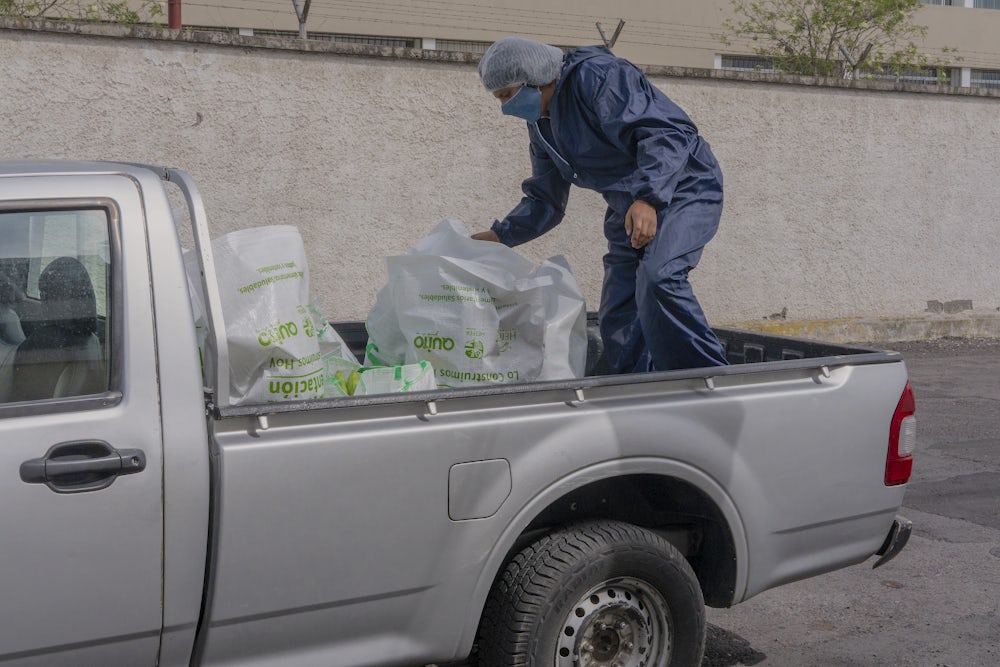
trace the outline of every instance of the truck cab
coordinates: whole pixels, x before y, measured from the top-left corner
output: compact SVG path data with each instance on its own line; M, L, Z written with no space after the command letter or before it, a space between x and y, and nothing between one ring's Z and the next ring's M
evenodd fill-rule
M170 210L156 176L148 171L111 169L106 166L18 162L0 167L0 442L0 466L10 474L0 489L0 514L8 536L0 578L10 604L0 605L0 656L13 664L156 664L164 638L175 632L192 640L200 606L206 547L208 494L207 439L199 373L187 305L175 312L160 299L157 322L149 272L156 271L166 283L174 273L176 289L185 289L182 270L171 252L151 252L151 247L178 245L172 223L156 212ZM164 512L164 475L183 476L186 489ZM187 537L173 555L164 538L173 525L183 525ZM174 399L161 399L164 385L177 392ZM165 456L164 441L178 441ZM169 363L160 363L162 354L174 357ZM185 448L198 455L185 460Z

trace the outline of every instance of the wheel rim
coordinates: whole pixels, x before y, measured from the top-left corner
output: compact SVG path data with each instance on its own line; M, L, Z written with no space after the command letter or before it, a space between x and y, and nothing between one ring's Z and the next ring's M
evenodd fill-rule
M669 608L663 596L649 584L635 578L618 578L603 582L589 590L570 609L562 625L556 648L555 667L651 667L667 663L670 650Z

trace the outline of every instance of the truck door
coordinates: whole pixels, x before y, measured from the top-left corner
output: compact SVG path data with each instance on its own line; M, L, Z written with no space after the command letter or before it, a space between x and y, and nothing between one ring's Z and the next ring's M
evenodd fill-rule
M163 510L161 484L161 434L151 309L141 200L134 184L126 179L107 176L0 178L0 531L2 562L0 573L0 663L7 665L156 665L161 630ZM102 191L114 194L100 199L81 195Z

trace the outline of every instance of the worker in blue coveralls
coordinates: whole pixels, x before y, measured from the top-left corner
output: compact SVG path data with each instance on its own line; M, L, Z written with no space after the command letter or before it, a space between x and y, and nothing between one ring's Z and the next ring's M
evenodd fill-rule
M512 247L541 236L563 220L571 184L601 192L608 205L603 230L608 242L599 317L604 349L604 372L619 373L657 371L727 364L723 346L709 326L687 278L718 228L723 204L722 174L710 148L686 113L651 83L637 67L601 46L577 48L565 54L558 48L519 37L506 37L489 46L478 67L482 85L500 101L502 113L527 120L532 174L522 183L523 199L504 219L495 221L490 230L472 235L474 239L498 241Z

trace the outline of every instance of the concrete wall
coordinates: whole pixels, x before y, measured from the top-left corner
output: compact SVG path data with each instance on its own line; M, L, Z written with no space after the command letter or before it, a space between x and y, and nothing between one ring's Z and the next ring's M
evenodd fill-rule
M214 233L267 224L297 224L306 240L315 291L329 318L364 318L384 277L383 256L404 252L444 217L460 218L474 231L483 229L518 202L520 182L529 169L524 124L501 115L493 99L479 87L472 55L323 46L305 52L271 47L292 44L255 38L211 37L137 29L30 24L28 31L0 22L0 115L7 121L0 142L3 158L85 158L161 163L186 169L200 182ZM726 175L726 209L719 233L691 279L711 321L717 325L755 320L786 309L788 321L923 316L928 301L970 300L980 315L1000 309L1000 96L909 92L875 84L795 85L758 75L759 81L736 80L720 73L657 71L652 80L691 114L716 151ZM573 190L567 219L548 235L520 249L533 259L566 254L592 309L597 307L601 276L603 202L594 192Z

